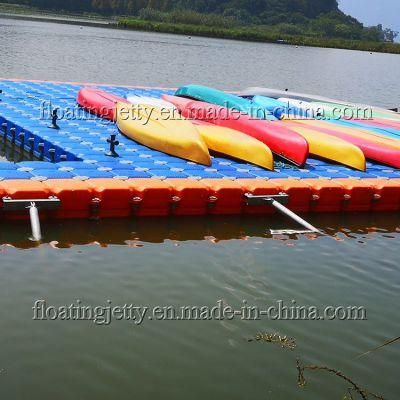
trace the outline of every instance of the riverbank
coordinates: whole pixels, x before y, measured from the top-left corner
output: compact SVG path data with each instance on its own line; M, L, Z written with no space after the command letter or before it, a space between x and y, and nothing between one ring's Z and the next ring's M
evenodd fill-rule
M398 318L392 300L398 298L400 270L397 247L400 239L400 213L363 213L305 215L308 221L328 234L317 238L313 235L271 235L271 230L298 229L297 225L280 216L215 216L219 208L236 202L238 196L228 188L242 181L223 180L217 203L207 209L208 216L87 220L53 221L45 211L42 222L43 241L39 244L29 240L30 222L1 219L0 240L1 281L0 290L2 334L0 395L4 399L51 400L55 398L95 400L125 398L127 392L148 400L157 398L203 400L209 396L221 400L239 400L251 398L326 400L342 400L347 387L339 378L322 371L305 371L306 388L298 388L296 362L337 369L365 389L391 399L397 399L400 346L393 344L355 360L360 355L399 335ZM181 36L122 29L100 29L63 24L0 20L1 77L60 82L94 82L111 86L177 87L191 82L236 91L251 86L275 87L386 107L399 104L400 57L385 54L295 47L282 45ZM146 307L214 307L219 300L239 311L244 304L259 311L274 306L299 307L324 311L329 305L342 311L364 307L368 320L296 320L292 318L220 321L161 321L145 319L141 327L130 321L112 319L107 327L86 320L33 321L35 301L46 300L46 310L58 310L79 300L101 317L102 309L127 305ZM19 116L15 109L1 106L2 111L19 120L28 114L36 116L36 102L50 97L36 87L19 85L23 93L6 89L2 97L25 105ZM54 174L59 196L79 207L87 199L80 188L69 196L61 179L77 166L66 163L63 171L43 169L29 185L34 197L41 197L33 190L46 184L38 175ZM257 332L277 334L296 339L297 350L284 349L275 343L250 342ZM105 145L103 138L106 127L89 124L85 144L100 138L99 149ZM54 104L70 109L75 97L59 86ZM109 194L122 193L116 208L126 199L117 180L112 191L103 190L99 213L109 203ZM196 202L210 198L198 181L192 187ZM57 132L44 128L44 134L58 139L69 135L66 127ZM302 199L304 187L299 180L290 207ZM131 210L137 213L149 204L147 190L141 204ZM143 167L152 162L147 156L136 158ZM182 200L173 210L177 215L188 203ZM370 191L365 188L345 203L351 202ZM74 138L70 148L88 147ZM337 185L330 182L332 198L337 199ZM88 181L76 181L76 188L88 186ZM109 172L108 161L97 175ZM169 170L160 162L160 176ZM9 173L27 174L27 167ZM379 195L374 197L373 208L378 206ZM242 168L243 180L249 173L247 168ZM46 90L55 86L50 83L42 85ZM191 195L181 189L177 196ZM228 173L231 165L220 166ZM349 179L349 185L357 183L357 179ZM392 196L392 189L381 196ZM72 124L72 136L78 128ZM178 167L172 174L182 174Z
M343 49L396 54L400 54L400 43L367 42L356 40L330 39L314 36L308 36L280 34L272 29L268 29L264 26L233 27L228 28L190 24L177 23L157 22L135 18L106 18L96 15L59 14L47 12L27 7L9 8L0 3L0 18L42 22L49 22L74 25L119 29L126 29L143 31L215 38L259 42L285 44L314 47Z

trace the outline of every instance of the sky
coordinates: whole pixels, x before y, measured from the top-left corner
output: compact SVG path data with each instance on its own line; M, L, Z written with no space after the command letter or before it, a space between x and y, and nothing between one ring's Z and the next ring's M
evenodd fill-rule
M353 16L366 25L376 25L380 23L385 27L400 31L400 0L339 0L339 6L342 11Z

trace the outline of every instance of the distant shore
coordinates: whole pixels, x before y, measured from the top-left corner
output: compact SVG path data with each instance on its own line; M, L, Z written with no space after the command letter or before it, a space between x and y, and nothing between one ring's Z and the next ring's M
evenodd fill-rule
M375 42L367 42L355 40L333 39L307 36L281 35L264 29L255 25L247 27L227 28L222 28L210 26L160 22L156 22L132 18L121 18L118 24L120 28L165 33L226 39L241 40L255 42L273 43L290 45L354 50L385 53L400 54L400 44L395 43Z
M129 18L109 19L98 16L74 15L63 15L52 13L40 13L36 10L25 9L21 12L4 12L0 7L0 18L30 21L47 22L84 26L143 31L215 38L282 44L298 46L304 46L353 50L385 53L400 54L400 44L394 43L368 42L353 40L332 39L316 37L302 36L279 35L256 26L243 27L237 28L223 28L208 26L174 23L156 22L133 18Z
M118 28L118 21L87 18L83 16L75 16L53 15L40 14L36 15L18 14L12 14L4 13L0 12L0 19L9 19L29 21L45 22L49 22L65 24L73 25L86 26L98 27L107 28Z

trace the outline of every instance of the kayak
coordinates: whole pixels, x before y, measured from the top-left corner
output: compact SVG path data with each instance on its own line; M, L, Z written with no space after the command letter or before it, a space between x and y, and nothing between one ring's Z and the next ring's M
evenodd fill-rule
M255 96L251 99L254 104L256 104L260 107L264 108L274 115L277 119L281 119L282 117L287 115L289 111L287 104L284 103L276 99L271 98L262 96Z
M290 125L289 122L284 122L289 128L303 136L309 142L309 150L311 154L324 159L348 166L361 171L366 171L366 162L364 154L360 148L346 140L322 132L318 132L305 126L301 126L294 124Z
M90 112L97 115L102 118L108 119L114 121L116 120L116 106L117 102L124 103L128 103L128 101L123 98L96 88L89 87L85 87L79 90L77 98L77 103L82 107L86 109Z
M302 136L297 133L286 128L278 122L264 120L254 119L248 115L223 107L203 102L196 101L180 97L174 96L164 95L163 99L172 103L178 108L183 117L193 120L200 120L209 122L215 125L233 129L244 133L262 142L270 148L272 152L299 166L304 165L309 153L308 143Z
M269 170L274 170L274 162L272 152L265 144L258 140L241 132L228 128L201 121L199 122L193 121L196 127L209 149L222 154L257 165Z
M289 118L308 119L313 119L318 118L321 116L325 117L324 110L319 106L314 103L304 101L300 100L294 100L290 98L280 98L277 100L284 104L289 108L297 112L290 113L287 117Z
M183 97L217 105L238 111L251 116L255 118L271 120L277 119L268 111L249 100L220 90L198 85L188 85L178 89L175 94L175 96Z
M169 109L175 109L175 107L173 104L163 100L164 99L147 96L143 96L132 94L128 94L126 97L127 101L131 103L132 104L144 104L149 105L160 108Z
M281 123L293 128L294 125L305 126L319 134L323 133L329 135L342 139L351 143L360 148L364 154L366 158L397 168L400 168L400 145L395 146L395 141L383 141L375 140L374 136L357 132L353 129L338 129L326 123L317 121L284 121Z
M178 157L201 164L211 166L211 160L207 146L200 134L194 125L188 121L182 118L168 118L157 108L145 105L136 105L121 103L117 103L117 110L116 114L117 126L123 134L140 143L153 149Z
M341 103L341 100L332 99L325 97L309 94L287 91L289 90L280 90L267 88L255 87L251 87L243 90L239 92L239 96L256 96L256 95L268 97L276 99L283 98L291 98L289 99L304 101L309 102L318 101L336 103Z
M190 122L193 122L201 136L210 150L254 164L270 170L274 168L272 152L265 144L257 140L238 131L231 129L214 125L204 121L194 120ZM168 110L176 110L176 107L171 103L165 100L151 97L131 96L127 96L127 100L136 104L143 99L146 104L151 106L158 107Z

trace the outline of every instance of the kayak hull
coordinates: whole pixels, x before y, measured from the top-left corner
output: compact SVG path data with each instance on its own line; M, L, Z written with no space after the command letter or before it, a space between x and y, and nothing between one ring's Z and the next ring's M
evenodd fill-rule
M139 104L143 104L165 109L175 109L175 107L173 104L163 100L159 98L156 98L148 96L141 96L132 94L128 94L126 98L129 103L138 105Z
M77 103L82 107L86 109L90 112L102 118L114 121L116 120L116 105L118 102L123 103L129 103L126 99L98 89L89 87L85 87L79 90L77 98Z
M274 162L271 150L263 143L247 135L235 130L211 124L205 124L200 122L196 124L196 127L209 149L222 154L257 165L269 170L274 170Z
M282 122L288 127L301 135L308 141L311 154L325 159L331 161L348 166L361 171L366 171L366 162L364 154L360 148L346 140L321 132L317 132L314 130L288 122Z
M288 91L286 90L280 90L268 88L255 87L251 87L243 90L238 94L241 96L263 96L272 98L277 99L281 98L286 97L296 100L311 102L314 101L328 102L335 103L339 103L340 101L335 99L331 99L327 97Z
M206 144L197 130L190 122L183 119L166 119L156 108L143 105L137 106L130 104L117 103L117 126L123 134L132 139L153 149L181 158L208 166L211 166L211 159Z

